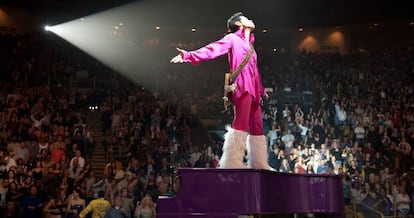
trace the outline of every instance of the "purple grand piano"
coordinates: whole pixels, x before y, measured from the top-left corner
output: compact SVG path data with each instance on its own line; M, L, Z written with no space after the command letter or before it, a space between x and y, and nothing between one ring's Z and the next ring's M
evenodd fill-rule
M157 217L162 218L180 218L197 216L200 217L216 217L221 218L228 217L232 217L236 218L240 215L261 215L278 214L282 215L308 213L320 214L326 217L343 217L344 213L344 203L342 177L338 176L324 175L312 175L292 174L273 172L264 170L246 169L202 169L184 168L177 171L181 181L180 188L174 197L161 196L157 202L158 208Z

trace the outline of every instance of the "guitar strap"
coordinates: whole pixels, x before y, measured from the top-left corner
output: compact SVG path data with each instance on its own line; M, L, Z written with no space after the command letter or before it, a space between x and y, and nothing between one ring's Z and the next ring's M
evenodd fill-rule
M248 54L241 63L232 74L229 82L230 82L231 85L240 73L241 71L245 66L251 57L253 53L254 49L253 45L251 43L250 45L250 49Z

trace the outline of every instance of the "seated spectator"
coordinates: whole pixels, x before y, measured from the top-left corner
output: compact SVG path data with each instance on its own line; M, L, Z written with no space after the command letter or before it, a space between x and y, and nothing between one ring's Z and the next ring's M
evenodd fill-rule
M132 217L128 213L125 208L121 207L122 205L121 198L120 196L116 196L114 200L113 206L109 209L104 218L128 218Z
M16 207L16 206L15 202L11 201L9 202L7 202L6 206L4 208L4 212L2 214L3 217L6 218L12 218L21 217L21 211L19 207Z
M406 189L406 188L402 186L400 186L399 192L396 196L395 199L395 203L396 207L394 210L396 214L393 215L396 215L404 217L408 217L410 210L410 206L411 200L409 195L407 194Z
M66 213L66 201L65 203L66 195L65 190L63 190L57 189L55 192L54 197L48 201L43 210L44 214L48 214L48 217L51 218L61 218L65 217Z
M79 166L83 168L85 167L85 161L84 157L81 156L82 154L80 150L76 150L75 153L75 157L72 157L70 161L69 165L73 165L73 161L76 159L77 159Z
M79 214L85 207L85 200L80 196L81 192L80 187L77 187L73 189L72 194L71 194L67 203L67 209L66 207L67 214L67 218L77 218Z
M141 202L137 202L137 206L134 213L134 218L139 218L143 217L154 218L156 217L156 207L150 195L146 195L142 200Z
M41 218L42 216L42 211L44 204L44 200L40 197L38 195L38 189L37 187L33 185L30 189L29 195L23 199L21 205L23 209L23 217L28 218Z

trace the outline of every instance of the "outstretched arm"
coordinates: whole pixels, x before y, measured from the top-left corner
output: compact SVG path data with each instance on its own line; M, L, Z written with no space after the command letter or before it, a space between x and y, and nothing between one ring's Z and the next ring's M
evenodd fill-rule
M79 215L79 218L83 218L89 213L92 211L92 204L95 202L90 202L85 209L82 210Z
M210 60L220 56L228 53L233 45L234 38L233 40L234 35L232 34L228 34L219 40L211 43L203 47L193 51L187 51L177 48L177 50L179 53L178 55L171 59L170 63L178 63L189 62L193 64L197 64L202 61Z

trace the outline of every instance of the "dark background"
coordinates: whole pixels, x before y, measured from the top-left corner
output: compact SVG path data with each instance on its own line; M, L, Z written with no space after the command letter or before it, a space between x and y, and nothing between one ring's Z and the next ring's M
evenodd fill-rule
M56 23L63 22L77 17L84 16L107 9L129 3L136 2L149 9L150 18L160 24L171 24L171 20L178 26L216 27L223 24L228 17L233 13L238 11L242 11L263 27L283 27L320 25L337 25L402 20L410 20L414 18L410 5L410 1L368 0L260 0L253 1L251 0L239 0L235 1L227 0L139 0L135 1L127 0L15 0L2 0L0 4L20 7L32 10L36 13L55 15L54 18ZM64 12L66 16L55 16L63 13Z

